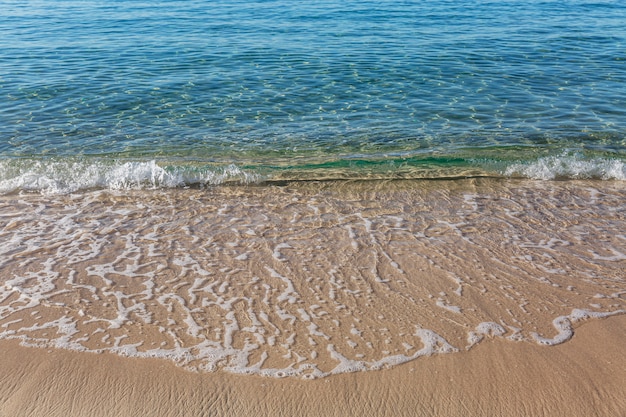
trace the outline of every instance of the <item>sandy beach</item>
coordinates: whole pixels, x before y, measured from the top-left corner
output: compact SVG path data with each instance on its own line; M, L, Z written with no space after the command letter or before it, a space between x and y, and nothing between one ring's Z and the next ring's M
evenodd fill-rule
M626 74L623 61L626 38L626 1L513 2L248 1L244 2L162 1L139 2L61 1L0 1L0 365L0 417L390 416L470 417L626 417Z
M122 194L99 192L65 196L8 196L0 200L3 220L0 266L0 416L383 416L626 416L626 319L624 301L624 244L623 191L617 183L569 182L551 184L468 180L443 183L301 185L289 187L245 187Z
M590 321L576 329L575 336L567 343L550 347L496 340L481 344L469 352L425 358L388 370L347 374L311 381L289 378L279 379L254 376L238 376L225 373L191 373L159 360L123 358L109 354L93 354L19 347L16 341L1 341L0 416L343 416L598 416L626 416L626 315L607 319Z

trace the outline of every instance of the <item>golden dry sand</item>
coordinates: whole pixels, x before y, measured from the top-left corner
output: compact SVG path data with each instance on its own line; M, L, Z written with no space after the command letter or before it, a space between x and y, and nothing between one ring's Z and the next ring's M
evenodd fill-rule
M213 373L191 373L162 360L124 358L110 354L95 354L19 347L16 341L0 341L0 416L92 416L383 416L582 416L626 417L626 315L587 321L577 328L574 337L564 344L549 347L497 339L487 341L466 352L421 358L393 369L340 375L309 381L292 378L276 379L257 376L236 376L221 371Z

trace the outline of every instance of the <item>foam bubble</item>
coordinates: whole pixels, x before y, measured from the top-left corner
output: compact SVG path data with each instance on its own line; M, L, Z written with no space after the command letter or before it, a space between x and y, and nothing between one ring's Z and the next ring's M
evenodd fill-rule
M416 355L420 356L425 355L431 355L437 353L449 353L458 351L458 349L449 344L445 339L436 333L431 330L419 328L416 331L415 335L420 338L424 346Z
M607 182L595 193L596 182L574 184L507 181L507 186L488 181L485 188L475 181L470 184L481 210L467 203L467 191L456 182L448 189L444 183L426 191L415 187L376 194L369 189L312 189L307 187L220 187L214 190L183 189L170 192L121 193L104 191L58 196L31 194L0 197L0 317L0 338L17 339L30 345L168 359L191 371L225 371L275 377L294 376L310 379L339 373L380 369L435 354L448 354L494 337L552 345L568 340L579 322L624 312L623 269L624 237L613 232L622 229L623 186Z
M505 176L520 176L533 179L550 180L563 178L584 179L590 178L608 180L626 180L626 166L623 161L615 159L593 158L588 159L576 154L563 153L562 155L545 157L529 163L517 163L510 166L505 170Z
M574 309L568 316L560 316L554 319L552 323L554 328L557 330L557 334L551 338L542 336L535 332L530 334L537 343L545 345L558 345L570 339L574 335L573 324L592 318L604 318L614 315L626 313L626 310L619 310L611 312L595 312L579 309Z

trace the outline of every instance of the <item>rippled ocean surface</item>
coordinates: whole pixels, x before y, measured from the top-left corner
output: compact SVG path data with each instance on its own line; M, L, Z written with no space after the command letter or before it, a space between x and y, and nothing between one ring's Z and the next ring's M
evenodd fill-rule
M626 4L609 0L509 1L261 1L42 1L30 2L0 1L0 193L26 190L64 192L93 188L136 188L313 179L505 177L626 179Z

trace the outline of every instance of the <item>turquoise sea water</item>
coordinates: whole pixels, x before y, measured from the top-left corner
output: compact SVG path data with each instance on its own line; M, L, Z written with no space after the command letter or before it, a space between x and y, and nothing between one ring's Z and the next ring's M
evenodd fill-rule
M626 179L626 5L619 1L602 0L518 1L263 1L41 1L25 2L0 1L0 193L28 190L62 192L93 188L178 187L184 185L351 178L452 178L469 176Z

